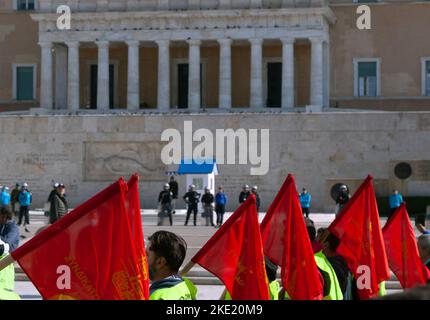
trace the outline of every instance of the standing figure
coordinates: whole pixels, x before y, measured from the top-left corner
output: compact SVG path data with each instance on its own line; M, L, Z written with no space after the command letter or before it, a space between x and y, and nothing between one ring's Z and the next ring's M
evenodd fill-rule
M176 205L176 201L178 198L178 189L179 191L178 183L175 179L173 175L170 179L169 185L170 187L170 192L171 192L173 196L172 203L172 213L175 214Z
M18 214L18 209L16 205L18 203L19 203L18 197L21 191L20 190L20 184L18 183L16 183L15 188L12 190L11 195L11 201L12 211L15 216L19 215Z
M213 220L213 209L214 197L209 188L205 186L205 194L202 196L201 201L204 209L203 216L206 220L206 226L210 225L214 227L215 226Z
M256 199L256 203L257 213L258 214L260 209L261 201L260 197L257 191L258 189L258 187L257 186L253 186L251 190L251 193L255 195Z
M65 195L65 185L63 184L56 184L57 188L56 188L54 193L51 193L50 198L49 196L50 202L49 219L49 223L52 224L56 222L56 221L60 219L68 213L68 204Z
M31 232L27 229L27 225L30 224L29 213L30 205L32 201L32 196L28 189L28 187L27 183L24 183L21 189L21 191L18 197L19 203L20 204L19 219L18 226L20 226L22 222L22 221L24 217L24 228L26 232Z
M2 187L0 195L0 207L9 207L11 202L11 197L9 193L9 188L5 186L3 187Z
M159 195L158 201L160 204L160 211L158 214L159 220L157 225L159 226L163 225L164 218L168 217L171 226L173 225L172 210L172 203L173 195L171 191L170 190L170 184L166 183L163 188Z
M189 190L183 197L184 200L188 206L187 212L186 221L184 225L187 226L191 213L192 212L193 212L194 218L194 226L198 225L197 224L197 220L198 204L200 198L200 194L199 193L195 191L195 185L189 185Z
M345 205L349 200L350 199L350 195L348 189L346 185L342 185L339 190L338 197L337 195L336 202L336 215L338 215L341 211Z
M250 190L248 185L244 185L242 189L242 191L239 196L239 202L240 204L244 203L249 196L250 194Z
M390 218L394 213L400 206L403 202L403 196L397 191L399 190L394 189L389 197L389 204L390 210L388 218Z
M302 192L299 196L300 203L301 205L302 211L306 218L309 218L310 208L311 200L311 196L308 192L306 188L304 188L303 187Z
M215 209L217 216L217 222L216 227L220 227L223 223L223 217L225 213L225 210L228 199L224 192L224 190L222 186L218 187L218 192L215 197Z

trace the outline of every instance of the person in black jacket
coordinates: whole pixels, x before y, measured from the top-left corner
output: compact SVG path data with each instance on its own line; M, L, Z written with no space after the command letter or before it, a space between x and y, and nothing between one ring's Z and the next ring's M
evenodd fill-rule
M257 215L259 212L260 206L261 204L261 200L259 195L257 191L258 189L258 187L257 186L253 186L251 190L251 193L255 195L256 199Z
M67 200L65 196L65 188L64 184L58 184L58 187L56 188L55 192L50 195L50 205L49 218L50 216L49 223L52 224L56 222L56 221L60 219L68 213L68 205Z
M339 190L338 197L337 195L336 202L337 207L336 211L336 215L340 213L343 208L349 200L350 199L350 195L348 189L346 185L342 185Z
M178 182L176 181L174 176L172 176L169 183L170 191L172 194L172 213L175 214L176 202L176 201L178 198L178 191L179 189Z
M160 204L160 211L158 215L159 218L158 225L159 226L163 225L163 221L166 216L167 218L168 216L171 227L173 225L172 210L172 206L173 194L170 189L170 185L166 183L163 188L159 195L158 201Z
M194 226L198 225L197 224L198 203L200 198L200 194L195 191L195 187L196 186L192 185L189 187L189 191L182 197L188 206L186 221L184 225L187 226L191 213L192 211L194 215Z
M244 185L242 191L239 196L239 202L240 204L244 203L251 193L250 192L249 186L248 185Z
M203 213L203 217L206 218L206 226L210 225L214 227L215 226L213 220L213 209L214 197L209 188L205 186L205 193L202 197L201 200L203 207L204 211Z

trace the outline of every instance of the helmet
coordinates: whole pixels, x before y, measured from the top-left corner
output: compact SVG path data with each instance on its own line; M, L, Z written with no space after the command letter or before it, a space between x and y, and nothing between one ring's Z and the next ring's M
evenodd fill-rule
M249 189L249 185L243 185L243 189Z
M195 185L191 185L190 184L189 189L194 189L197 187Z
M165 190L169 190L170 188L170 186L167 182L164 186L164 187Z
M206 191L210 191L210 188L206 186L204 189Z
M54 187L55 189L59 187L61 185L57 182L56 181L53 185L53 189Z
M27 183L23 183L23 187L26 188L28 187L28 184Z
M258 186L253 186L252 189L253 190L257 191L258 190Z

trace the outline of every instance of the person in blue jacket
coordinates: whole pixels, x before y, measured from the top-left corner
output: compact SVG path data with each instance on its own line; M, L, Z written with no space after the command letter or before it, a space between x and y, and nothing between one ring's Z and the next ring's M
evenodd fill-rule
M304 188L303 187L302 192L299 196L299 198L303 214L308 218L309 216L311 200L311 196L308 192L306 188Z
M24 183L21 189L21 191L18 197L20 208L18 226L20 226L24 217L25 217L24 224L25 231L28 232L27 225L30 224L29 219L29 210L32 198L31 194L28 190L28 184Z
M397 191L399 190L394 189L389 197L389 204L390 210L389 217L391 217L394 213L400 206L403 202L403 198L401 194Z
M218 192L215 197L215 209L217 217L216 228L219 228L223 223L223 217L225 213L225 209L228 199L226 195L222 186L218 187Z
M7 187L3 187L0 194L0 207L9 207L11 201L11 197L9 193L9 188Z

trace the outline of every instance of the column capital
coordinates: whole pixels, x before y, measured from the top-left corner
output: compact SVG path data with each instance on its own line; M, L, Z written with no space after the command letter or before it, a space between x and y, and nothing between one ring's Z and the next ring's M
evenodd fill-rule
M217 42L222 46L231 46L232 42L232 39L228 38L224 38L226 39L218 39Z
M187 40L187 43L191 46L200 46L201 44L201 40L197 40L193 39L194 40Z
M110 41L97 41L95 42L98 47L101 48L108 48L110 43L108 42Z
M265 39L259 38L252 38L250 40L249 38L249 42L252 44L250 45L262 45L264 40Z
M322 44L324 42L324 38L322 37L310 37L308 38L311 43L314 44Z
M80 42L78 41L66 41L65 43L68 48L79 48L80 44Z
M136 40L129 40L124 42L126 43L128 47L139 47L140 45L140 41Z
M159 47L166 47L170 46L170 40L166 40L162 39L164 40L155 40L155 41Z
M50 49L53 47L53 43L51 42L45 41L41 41L43 42L39 42L38 44L41 48L45 48Z
M282 44L294 44L296 40L295 38L291 37L287 37L279 39L281 40Z

